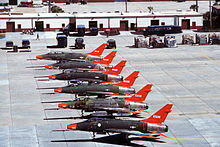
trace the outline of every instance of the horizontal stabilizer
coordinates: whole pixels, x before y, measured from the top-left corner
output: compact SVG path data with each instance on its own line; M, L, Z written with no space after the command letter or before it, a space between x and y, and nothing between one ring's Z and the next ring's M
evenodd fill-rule
M169 137L161 133L153 132L150 131L151 133L162 136L168 138L172 138L170 137Z
M147 138L154 139L158 139L160 138L148 135L137 135L137 136Z

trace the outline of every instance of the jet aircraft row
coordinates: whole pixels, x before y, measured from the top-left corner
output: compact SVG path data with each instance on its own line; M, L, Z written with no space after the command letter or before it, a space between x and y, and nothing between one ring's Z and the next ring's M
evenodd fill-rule
M172 104L167 104L148 118L143 119L138 121L126 119L119 119L115 117L135 117L140 116L141 113L149 113L147 110L149 106L145 102L146 99L152 88L152 84L146 84L140 90L136 91L133 85L139 74L139 71L133 71L129 76L124 78L121 73L127 62L125 59L115 65L111 65L112 61L116 57L117 51L113 51L104 57L101 56L105 49L107 44L104 43L90 53L84 53L50 52L46 54L36 56L36 60L53 60L57 62L49 65L36 66L38 67L42 67L49 70L61 70L62 73L51 75L34 77L42 80L42 78L49 80L62 80L67 81L67 85L63 87L53 87L37 88L40 89L53 89L55 93L75 94L75 100L63 102L64 101L60 100L44 103L58 103L57 108L49 108L44 110L74 109L81 110L82 114L82 118L87 118L87 120L79 123L68 124L66 130L76 130L93 132L93 137L95 137L95 133L107 134L112 133L118 133L128 141L128 136L133 135L149 139L159 139L160 136L170 138L162 133L168 132L168 126L164 124L167 114L171 112ZM92 114L88 116L84 116L84 112L92 112Z

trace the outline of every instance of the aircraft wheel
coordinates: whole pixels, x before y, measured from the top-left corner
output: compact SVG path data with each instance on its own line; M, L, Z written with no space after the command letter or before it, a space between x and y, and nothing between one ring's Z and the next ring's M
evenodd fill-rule
M126 142L130 142L130 139L127 137L130 135L126 134L120 134L122 135L122 139L126 141Z

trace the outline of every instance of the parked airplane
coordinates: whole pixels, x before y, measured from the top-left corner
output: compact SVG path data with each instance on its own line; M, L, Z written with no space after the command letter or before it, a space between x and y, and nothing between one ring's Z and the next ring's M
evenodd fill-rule
M89 53L75 53L59 52L52 52L45 54L36 56L36 59L55 60L77 60L94 61L98 61L102 59L103 58L99 56L101 56L103 52L106 47L107 43L103 43L102 45L97 48L93 51Z
M161 136L169 138L169 137L161 133L168 132L168 126L164 124L163 124L167 116L171 111L173 104L167 104L162 108L154 114L148 118L139 121L131 120L112 119L106 118L92 118L82 122L73 124L67 125L67 129L74 130L86 131L93 132L93 138L95 137L95 133L105 134L108 133L120 133L127 141L129 135L133 135L146 138L155 139L159 139L158 135L159 136Z
M109 114L117 113L118 116L127 116L137 114L141 111L148 109L148 105L145 103L143 103L145 100L148 94L151 90L152 84L149 84L144 87L132 96L124 99L115 97L115 98L100 99L94 98L84 99L82 100L78 99L71 102L63 103L58 105L59 108L66 109L77 109L82 110L82 114L83 116L83 111L87 112L100 111L105 111Z

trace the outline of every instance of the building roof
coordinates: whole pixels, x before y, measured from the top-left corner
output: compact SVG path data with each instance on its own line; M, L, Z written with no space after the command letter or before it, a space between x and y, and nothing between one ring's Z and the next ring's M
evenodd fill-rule
M156 17L154 16L158 17L181 16L203 16L203 15L197 12L193 11L171 11L169 12L155 12L151 13L147 12L129 13L120 12L118 13L88 13L74 14L76 18L97 18L120 17L120 18L123 17L127 17L125 18L130 17Z
M75 17L80 19L87 18L119 18L126 17L124 18L143 17L165 17L184 16L201 16L203 15L194 11L174 11L172 12L156 12L150 13L146 12L132 13L123 13L125 12L117 13L76 13L72 14L66 13L8 13L2 14L0 15L0 19L26 19L30 18L35 19L44 19L53 18L51 19L58 18L66 18Z
M5 14L0 14L0 19L26 19L30 18L37 19L54 18L52 19L59 18L68 18L73 17L73 15L68 13L3 13Z

